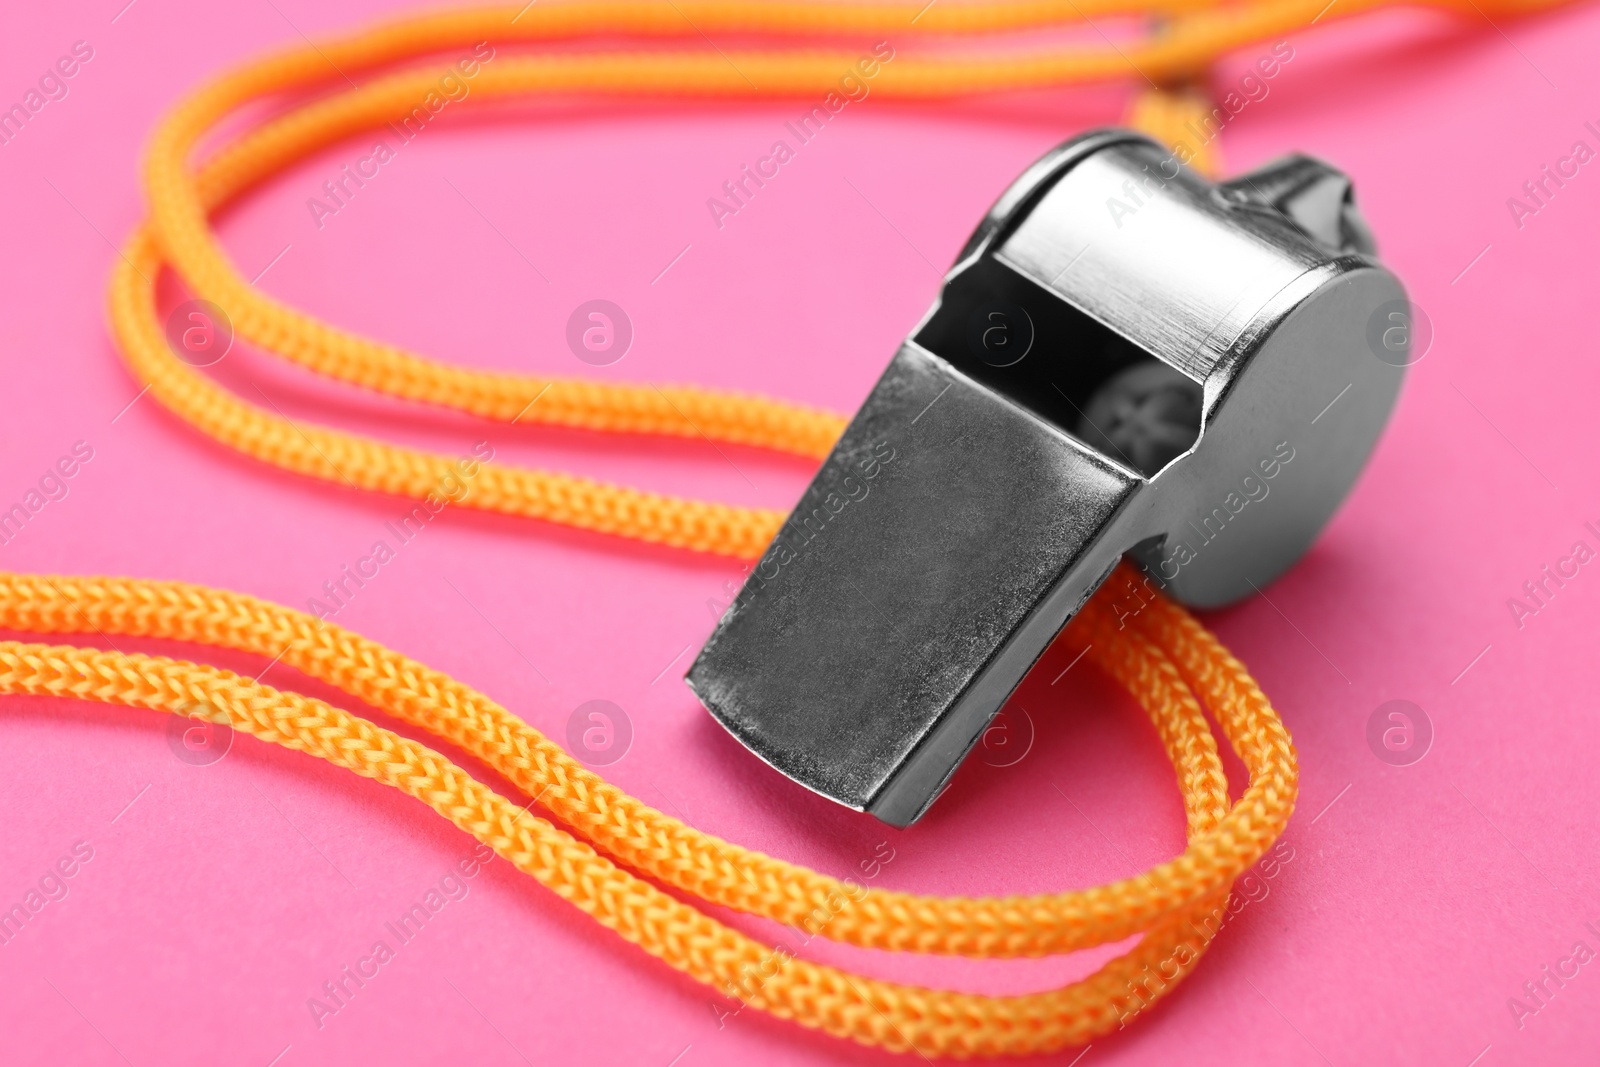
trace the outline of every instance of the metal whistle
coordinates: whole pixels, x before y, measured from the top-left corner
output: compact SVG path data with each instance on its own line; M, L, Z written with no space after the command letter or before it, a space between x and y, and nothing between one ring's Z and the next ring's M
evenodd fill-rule
M995 202L958 258L935 304L903 344L689 670L685 680L716 719L764 761L811 790L899 827L919 819L1043 650L1128 552L1169 596L1200 608L1228 604L1275 578L1303 554L1351 487L1393 407L1409 355L1409 306L1398 280L1379 264L1344 174L1301 155L1218 185L1195 175L1149 138L1112 129L1073 138L1034 164Z

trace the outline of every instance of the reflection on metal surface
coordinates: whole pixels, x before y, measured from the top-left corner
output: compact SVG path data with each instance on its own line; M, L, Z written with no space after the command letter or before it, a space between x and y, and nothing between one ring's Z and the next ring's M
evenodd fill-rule
M1144 562L1153 584L1191 605L1223 605L1277 576L1304 552L1352 485L1393 405L1403 370L1371 353L1366 325L1376 309L1405 297L1396 279L1376 263L1343 174L1299 156L1218 187L1185 170L1150 140L1111 130L1069 141L1026 172L986 216L948 277L938 302L898 352L691 668L686 680L716 718L762 759L809 789L903 827L922 815L1038 656L1127 551Z

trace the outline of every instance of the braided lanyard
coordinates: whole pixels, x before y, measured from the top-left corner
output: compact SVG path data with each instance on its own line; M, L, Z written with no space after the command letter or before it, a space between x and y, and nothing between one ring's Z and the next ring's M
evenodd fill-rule
M1284 726L1243 666L1184 610L1159 595L1129 621L1097 594L1070 625L1092 659L1145 707L1176 771L1187 814L1187 850L1133 878L1066 893L998 898L933 898L841 881L704 834L610 786L508 710L462 683L332 623L250 596L168 581L0 575L0 627L24 632L151 636L272 657L480 758L522 794L506 798L429 748L320 701L218 669L164 657L0 641L0 692L56 695L190 715L198 705L236 730L325 759L413 796L609 929L690 977L760 1010L870 1046L948 1056L1023 1055L1084 1042L1123 1025L1187 975L1214 936L1233 881L1266 853L1284 829L1297 796L1296 756ZM162 405L205 435L257 459L309 476L421 500L453 469L454 459L287 419L238 399L173 354L157 316L155 280L170 265L196 294L224 308L240 338L337 380L503 422L535 422L608 432L705 437L821 459L845 426L839 415L763 398L688 387L628 386L457 369L320 322L253 289L219 247L206 216L287 165L341 138L406 117L446 76L472 77L472 100L555 91L625 96L782 97L827 93L855 53L789 50L508 53L466 68L396 63L449 50L591 37L698 38L703 34L865 38L1012 32L1111 15L1164 15L1160 29L1120 47L902 56L877 73L875 93L924 99L1122 78L1129 65L1160 82L1187 79L1231 48L1380 5L1384 0L1272 0L1224 9L1186 0L1034 0L978 5L588 1L408 17L329 42L274 53L216 79L183 102L158 126L145 168L151 212L113 268L110 322L128 367ZM783 520L782 513L649 493L557 473L485 464L460 504L745 560L759 557ZM809 962L720 922L640 876L693 897L857 946L981 958L1053 955L1143 935L1131 950L1067 987L1019 996L983 996L888 982ZM225 143L196 166L189 159L199 138L242 104L311 89L326 90ZM1151 92L1138 99L1131 120L1171 144L1182 124L1211 111L1199 98ZM1205 708L1248 771L1249 784L1233 804ZM1465 3L1500 15L1551 6L1550 0ZM1212 168L1211 141L1186 161ZM1135 579L1128 566L1107 588Z

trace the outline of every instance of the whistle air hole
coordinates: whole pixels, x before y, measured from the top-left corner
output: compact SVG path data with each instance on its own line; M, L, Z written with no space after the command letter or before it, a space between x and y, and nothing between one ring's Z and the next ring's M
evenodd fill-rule
M1124 368L1102 383L1089 397L1072 432L1085 443L1151 477L1195 445L1201 426L1203 395L1201 385L1164 363L1149 359Z
M1194 445L1201 429L1202 387L1153 353L1132 342L1075 305L995 259L983 257L948 281L935 312L913 340L976 382L1027 409L1113 462L1150 478Z

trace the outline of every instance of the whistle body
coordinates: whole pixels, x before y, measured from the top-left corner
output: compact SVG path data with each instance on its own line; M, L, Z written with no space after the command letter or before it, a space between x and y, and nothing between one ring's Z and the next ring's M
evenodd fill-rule
M1222 606L1273 580L1303 554L1353 484L1393 406L1406 362L1404 347L1373 348L1371 325L1410 315L1400 283L1378 263L1344 175L1317 161L1294 156L1227 184L1206 182L1142 135L1111 129L1072 139L1029 168L993 206L947 277L937 301L894 357L689 670L686 682L720 723L761 758L805 787L900 827L919 819L1032 664L1126 553L1140 562L1155 586L1191 606Z

